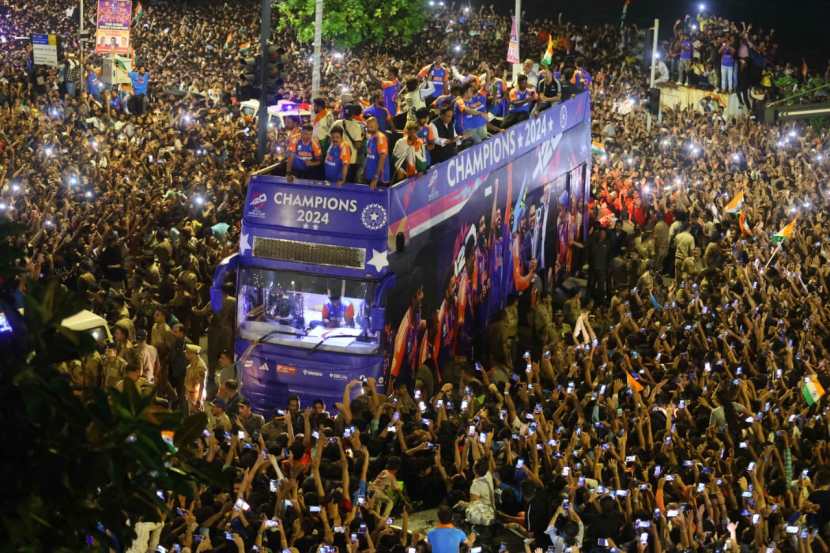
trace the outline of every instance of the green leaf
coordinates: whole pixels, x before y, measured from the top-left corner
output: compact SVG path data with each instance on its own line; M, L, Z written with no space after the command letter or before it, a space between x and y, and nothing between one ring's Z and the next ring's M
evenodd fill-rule
M182 449L189 447L200 437L207 424L207 414L203 412L199 412L186 417L182 422L174 436L174 443L177 448Z

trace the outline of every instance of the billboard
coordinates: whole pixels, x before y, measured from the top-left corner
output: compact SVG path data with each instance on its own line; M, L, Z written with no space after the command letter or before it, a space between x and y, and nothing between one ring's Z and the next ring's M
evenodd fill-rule
M98 0L95 52L99 54L130 54L130 30L132 15L132 0Z

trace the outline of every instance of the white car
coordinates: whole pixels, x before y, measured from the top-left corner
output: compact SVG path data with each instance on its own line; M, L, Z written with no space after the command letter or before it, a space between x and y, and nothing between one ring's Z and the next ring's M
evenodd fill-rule
M70 330L78 332L87 332L97 341L112 342L112 337L107 322L104 318L88 310L83 310L78 313L61 321L61 326Z
M291 116L298 118L301 125L311 120L311 112L306 109L302 109L300 104L286 100L281 100L275 105L268 107L269 127L274 127L281 129L285 127L285 118ZM259 101L254 99L244 101L240 105L240 111L243 117L250 118L251 121L256 120L259 109Z

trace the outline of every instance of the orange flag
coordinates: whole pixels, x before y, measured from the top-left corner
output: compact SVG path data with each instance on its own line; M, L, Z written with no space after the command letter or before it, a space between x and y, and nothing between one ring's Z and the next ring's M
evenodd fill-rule
M632 375L626 370L625 372L626 374L627 385L631 388L633 392L637 393L641 392L644 388L638 381L634 379Z

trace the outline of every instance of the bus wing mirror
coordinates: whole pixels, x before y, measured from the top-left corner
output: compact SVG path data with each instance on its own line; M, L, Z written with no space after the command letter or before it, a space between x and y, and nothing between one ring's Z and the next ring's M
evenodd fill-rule
M379 332L383 331L385 323L385 309L381 307L372 307L370 313L370 330L373 332Z

